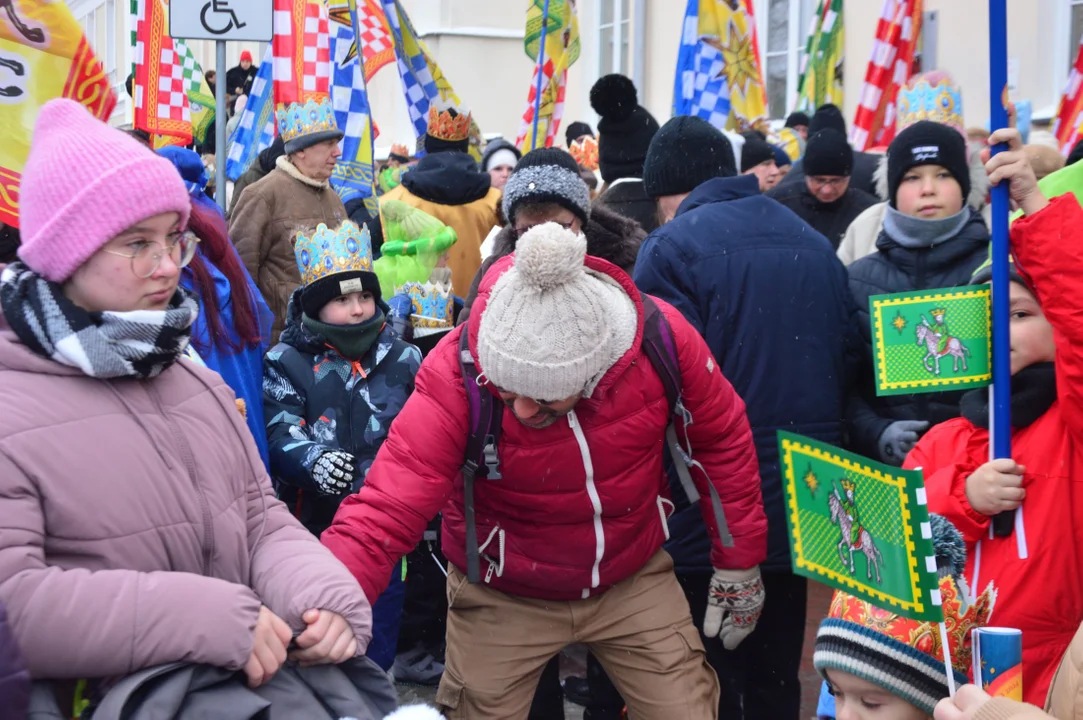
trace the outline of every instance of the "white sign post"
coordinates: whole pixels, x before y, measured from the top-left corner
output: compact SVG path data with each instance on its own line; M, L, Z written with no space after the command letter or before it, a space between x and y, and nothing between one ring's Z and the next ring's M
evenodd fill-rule
M215 128L216 138L216 199L221 208L226 208L226 179L225 175L226 153L226 60L225 41L271 41L273 33L273 0L172 0L168 3L170 36L179 39L213 40L216 44L217 75L215 88L216 102Z

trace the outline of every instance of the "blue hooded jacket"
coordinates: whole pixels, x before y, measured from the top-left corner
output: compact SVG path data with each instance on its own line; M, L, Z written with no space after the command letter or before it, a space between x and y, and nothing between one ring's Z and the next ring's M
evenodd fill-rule
M768 557L761 569L786 572L791 566L776 431L786 430L838 445L842 445L848 380L862 344L856 332L856 309L848 285L847 272L827 240L784 206L760 194L756 176L711 179L694 190L679 207L675 218L648 236L639 254L633 277L641 291L671 302L702 334L728 380L745 402L759 460L764 504L768 520ZM688 504L680 485L670 480L677 507L669 523L671 538L665 547L673 557L678 572L710 572L709 543L698 506Z

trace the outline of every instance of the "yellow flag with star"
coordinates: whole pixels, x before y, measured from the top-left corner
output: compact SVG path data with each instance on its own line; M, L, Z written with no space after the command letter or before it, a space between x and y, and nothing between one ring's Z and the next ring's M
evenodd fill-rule
M725 80L729 95L730 112L726 128L741 131L763 126L768 118L767 97L760 65L753 10L751 0L699 0L698 33L705 43L719 51L722 59L722 66L718 77Z

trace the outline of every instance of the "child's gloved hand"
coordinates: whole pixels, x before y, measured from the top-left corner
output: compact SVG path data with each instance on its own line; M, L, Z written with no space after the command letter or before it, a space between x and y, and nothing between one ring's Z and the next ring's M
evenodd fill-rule
M356 470L356 461L353 455L340 451L327 451L320 455L315 462L312 469L313 479L322 494L329 495L344 495L350 493Z
M1023 486L1025 467L1017 464L1013 459L997 459L983 465L966 479L965 491L968 502L975 511L990 517L1005 511L1011 511L1020 507L1025 497Z
M1038 186L1036 176L1024 151L1022 138L1018 130L1013 128L1004 128L996 131L988 139L989 146L1006 142L1009 148L993 157L990 149L982 150L982 157L991 186L996 186L1005 181L1009 183L1009 193L1012 200L1027 215L1032 215L1048 205L1048 201Z
M765 597L765 592L759 568L755 567L747 570L725 570L715 569L710 583L708 599L703 628L704 636L721 638L725 649L733 650L754 630L762 613Z
M901 420L891 423L881 434L878 444L882 460L887 463L899 466L919 440L921 435L929 427L929 423L925 421L909 421Z

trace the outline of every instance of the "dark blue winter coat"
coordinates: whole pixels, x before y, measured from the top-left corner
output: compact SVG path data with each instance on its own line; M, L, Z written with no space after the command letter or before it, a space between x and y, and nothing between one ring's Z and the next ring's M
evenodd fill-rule
M675 218L649 235L639 254L633 277L640 290L670 302L700 331L728 379L746 403L759 460L763 498L769 526L768 557L762 569L769 571L785 570L791 567L775 431L783 429L838 445L842 442L848 381L861 344L855 329L856 308L849 291L846 271L828 241L787 208L760 194L755 176L713 179L699 186L680 206ZM710 572L709 544L698 507L688 505L677 483L673 494L678 506L670 522L671 539L665 548L673 555L678 572Z
M343 497L320 494L312 478L312 466L325 450L342 450L355 456L359 472L352 491L357 492L392 424L414 389L414 379L421 362L420 350L399 338L387 323L369 353L356 366L301 323L300 288L292 295L287 313L287 325L277 345L268 352L264 364L264 409L272 475L280 497L308 529L318 535L329 526ZM385 315L389 309L381 302Z

